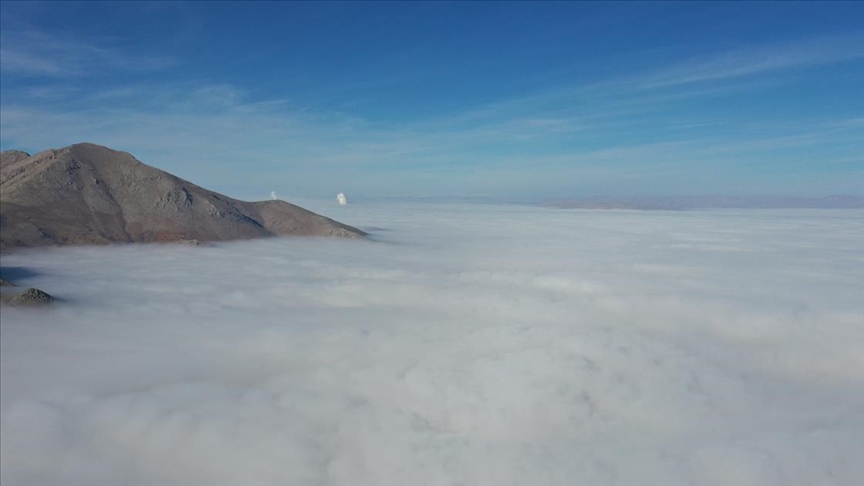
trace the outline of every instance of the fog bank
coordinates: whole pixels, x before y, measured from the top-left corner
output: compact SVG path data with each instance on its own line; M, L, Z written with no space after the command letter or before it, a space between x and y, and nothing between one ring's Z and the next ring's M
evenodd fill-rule
M864 210L816 210L651 212L568 210L509 206L355 204L339 206L310 207L373 234L374 242L277 238L200 247L145 245L53 249L2 255L3 268L19 269L19 284L38 287L67 301L48 310L3 308L0 329L0 474L3 484L663 484L674 485L863 484L864 452Z

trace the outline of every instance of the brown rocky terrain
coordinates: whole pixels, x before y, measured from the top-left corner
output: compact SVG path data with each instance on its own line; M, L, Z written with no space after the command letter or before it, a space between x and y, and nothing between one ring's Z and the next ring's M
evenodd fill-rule
M18 307L42 307L55 301L54 297L36 288L28 288L16 294L0 294L0 305L5 304Z
M59 149L43 151L33 155L18 151L5 151L0 154L0 249L54 245L99 244L135 242L185 241L209 242L286 235L360 238L366 236L362 231L283 201L244 202L213 192L138 161L130 154L86 142Z

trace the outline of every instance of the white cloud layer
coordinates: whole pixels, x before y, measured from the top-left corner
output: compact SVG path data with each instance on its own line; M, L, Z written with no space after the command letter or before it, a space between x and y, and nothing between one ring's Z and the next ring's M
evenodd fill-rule
M0 468L4 484L743 484L864 484L864 216L861 211L731 211L677 212L578 211L503 206L337 206L329 202L328 215L373 231L378 242L273 239L202 247L138 246L63 249L3 255L3 267L28 269L36 274L21 280L67 300L49 311L3 309L0 345Z

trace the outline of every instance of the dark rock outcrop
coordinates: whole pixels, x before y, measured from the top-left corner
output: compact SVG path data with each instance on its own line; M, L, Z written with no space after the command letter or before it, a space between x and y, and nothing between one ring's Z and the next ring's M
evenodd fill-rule
M8 300L4 299L11 306L25 306L29 307L34 306L40 306L48 304L55 301L55 298L45 292L35 288L28 288L17 294L8 297Z

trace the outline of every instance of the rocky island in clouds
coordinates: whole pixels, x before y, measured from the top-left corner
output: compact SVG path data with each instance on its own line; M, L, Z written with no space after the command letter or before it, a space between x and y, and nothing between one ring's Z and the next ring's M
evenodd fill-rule
M60 149L43 151L31 156L23 151L2 151L0 165L0 248L80 244L99 244L137 242L194 241L200 242L245 239L280 235L325 236L356 238L366 236L362 231L280 200L245 202L210 191L141 162L128 153L89 143L80 143Z

